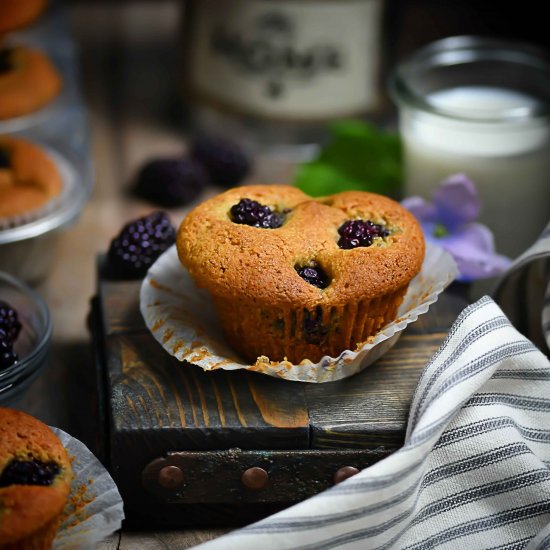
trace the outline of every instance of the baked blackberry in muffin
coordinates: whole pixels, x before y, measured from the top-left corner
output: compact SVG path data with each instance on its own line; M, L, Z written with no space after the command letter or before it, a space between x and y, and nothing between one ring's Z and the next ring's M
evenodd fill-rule
M62 513L68 499L72 477L70 461L65 449L59 440L49 427L28 414L8 408L0 408L0 550L45 550L50 548L56 534Z
M177 246L179 258L198 286L209 291L228 341L243 357L252 362L262 355L274 360L287 359L296 364L306 359L316 362L326 355L336 357L346 349L354 349L394 319L410 282L420 270L424 256L424 241L422 231L416 219L398 203L384 196L360 191L351 191L317 199L309 197L295 187L281 185L259 185L233 188L204 202L191 211L178 229Z

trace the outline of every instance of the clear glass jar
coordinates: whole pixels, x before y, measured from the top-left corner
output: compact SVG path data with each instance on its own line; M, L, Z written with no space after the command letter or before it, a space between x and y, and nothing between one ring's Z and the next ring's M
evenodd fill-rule
M19 357L18 361L12 365L0 371L0 406L13 405L18 401L47 364L48 355L52 334L52 323L49 308L42 298L33 290L24 283L8 274L0 271L0 300L6 302L16 310L22 326L21 330L14 344L14 348Z
M439 181L454 173L464 173L475 182L482 202L481 222L487 224L494 233L497 250L512 257L519 255L534 241L550 219L550 63L545 53L532 46L482 37L460 36L443 39L418 50L397 67L390 80L390 92L399 109L399 129L404 142L406 170L405 196L420 195L428 199Z

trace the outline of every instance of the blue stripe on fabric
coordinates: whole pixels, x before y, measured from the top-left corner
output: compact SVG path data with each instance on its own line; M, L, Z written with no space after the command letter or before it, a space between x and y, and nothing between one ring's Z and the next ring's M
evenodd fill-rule
M548 533L548 535L538 542L535 550L549 550L550 548L550 533Z
M516 508L475 520L465 522L461 524L406 547L399 546L400 550L417 550L433 548L440 544L481 531L515 523L550 512L550 501L540 501L533 504ZM408 514L402 514L374 529L370 527L353 531L310 544L295 547L295 550L323 550L350 543L383 533L406 518ZM396 540L378 547L377 550L390 547ZM383 525L384 529L380 530Z
M404 501L412 495L419 485L419 495L429 486L445 478L467 471L478 469L480 465L493 464L526 453L530 452L527 446L516 443L487 451L466 459L461 459L427 473L423 479L419 479L406 490L392 498L340 514L336 513L317 516L313 518L306 516L291 518L284 518L280 520L272 519L269 525L264 525L260 522L248 528L249 532L262 533L288 531L296 529L305 530L342 522L352 521L366 515L384 511ZM543 470L549 477L550 472Z
M528 543L535 535L533 535L507 543L503 544L499 544L498 546L493 546L484 550L524 550Z
M467 348L490 332L504 326L510 326L508 319L502 315L500 315L484 322L471 332L460 342L443 364L438 367L434 372L430 374L430 378L424 387L422 387L422 395L416 404L418 397L415 393L412 403L416 403L414 412L412 410L412 426L416 424L418 417L424 408L424 403L429 394L432 387L444 372L451 368L459 356L462 355ZM453 326L457 329L452 331L447 338L440 349L444 349L450 339L452 334L457 331L470 315L485 306L490 302L490 298L484 297L488 299L476 303L477 307L469 311L464 309L465 318L459 317ZM428 364L426 371L434 363L439 354L436 354ZM422 386L422 381L421 379L418 387Z
M550 430L544 430L523 426L514 421L513 418L506 416L501 416L462 425L456 428L450 429L444 432L434 447L436 449L473 437L477 437L484 434L494 431L511 428L515 429L524 439L544 443L550 443Z
M401 548L401 550L417 550L434 547L471 534L513 524L523 520L546 514L550 514L550 499L546 499L532 504L514 508L477 519L468 521L446 529L446 530L426 538L413 544Z
M434 501L419 510L414 519L411 525L416 525L422 522L453 509L470 504L477 501L514 491L537 484L550 481L550 472L546 469L538 469L475 487L471 487L467 489L448 495L443 498Z
M469 457L458 460L452 463L437 467L426 473L423 481L422 486L433 483L470 471L498 463L510 458L527 454L532 454L532 450L524 443L520 442L513 442Z
M330 525L352 521L368 515L378 513L392 508L400 504L412 496L419 488L422 478L418 478L415 482L404 491L392 498L359 508L340 513L335 512L330 514L317 515L313 517L302 516L293 518L271 519L267 525L262 525L261 521L251 526L246 528L247 534L252 533L261 533L288 532L296 530L307 530L316 529L326 525Z
M388 487L401 480L416 471L422 466L424 459L422 459L413 463L413 464L395 472L372 479L361 481L356 480L352 483L337 485L327 491L319 494L318 496L330 496L334 494L346 494L376 490Z
M323 541L318 541L314 543L295 547L293 550L320 550L326 548L332 548L339 545L370 537L376 536L385 532L399 523L407 519L407 518L412 512L408 511L398 515L384 523L374 527L370 527L349 533L327 539Z
M477 302L465 308L459 315L453 324L445 340L432 357L425 369L426 372L440 356L443 351L447 348L449 343L471 315L484 308L492 302L486 295ZM426 387L419 389L422 385L423 380L421 378L413 396L413 403L419 400L417 405L413 414L416 415L419 410L426 393L436 376L435 376L439 370L445 370L452 361L453 354L449 359L444 362L438 369L432 373ZM419 398L418 394L419 390L423 392L423 396ZM412 421L416 422L416 416L412 416ZM487 322L491 322L492 319Z
M515 355L522 354L528 351L535 351L536 349L532 343L524 340L518 340L517 342L509 343L493 349L489 352L482 355L477 359L468 363L454 373L443 381L438 389L430 395L429 401L426 401L427 405L435 400L452 388L458 385L464 381L473 377L474 375L499 362L511 353Z
M538 350L532 343L523 339L515 343L507 344L493 350L468 364L452 377L453 381L452 387L456 386L465 381L473 377L480 372L505 359L519 355L529 351L536 351L538 354ZM463 405L460 401L454 408L445 415L428 424L420 430L415 431L410 438L409 443L414 446L420 445L430 438L436 432L440 429L442 424L447 422ZM435 397L427 401L428 405L434 401ZM438 396L443 394L439 391ZM447 392L450 388L451 387L447 387ZM461 374L461 378L457 377Z
M537 381L550 380L550 369L534 369L532 370L514 370L498 371L493 374L492 379L508 379L531 380L539 380Z
M472 396L464 406L465 407L492 406L496 404L509 406L516 409L536 411L550 411L550 399L540 397L536 398L514 394L502 393L492 393L483 393Z

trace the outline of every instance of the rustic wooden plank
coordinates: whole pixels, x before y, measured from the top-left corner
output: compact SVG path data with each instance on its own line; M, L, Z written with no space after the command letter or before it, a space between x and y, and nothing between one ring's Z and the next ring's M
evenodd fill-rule
M178 361L165 352L149 333L134 333L107 337L108 378L111 403L114 412L112 425L115 434L122 432L141 432L152 438L155 432L165 442L159 450L207 449L226 448L237 445L246 448L308 448L308 418L302 385L297 385L294 392L285 391L283 381L258 375L253 373L218 371L207 373L198 367ZM279 404L274 404L274 395L280 395ZM276 433L276 440L270 437Z
M110 335L121 333L129 332L148 331L139 308L139 294L142 280L134 281L119 281L100 278L98 291L102 305L102 318L105 334ZM99 269L103 271L103 262L101 259Z
M280 419L275 414L269 397L278 392L273 386L280 385L282 381L248 373L232 373L221 371L206 373L197 367L181 363L163 351L150 334L135 333L107 337L108 384L110 393L111 422L110 437L110 461L113 476L123 491L140 486L142 471L148 462L170 451L224 449L236 446L259 449L293 448L300 449L307 448L309 436L308 418L302 387L294 392L286 392L282 401L285 413Z
M459 283L453 283L439 298L437 302L431 306L428 312L420 317L406 329L406 334L428 334L434 332L446 332L456 319L458 315L470 302L469 297L470 285Z
M214 539L227 533L230 529L192 529L184 531L161 531L153 533L149 532L123 532L118 550L143 550L144 548L148 550L184 550Z
M347 466L362 470L388 455L388 452L377 450L357 450L243 451L238 448L224 451L181 452L171 453L148 464L143 472L142 479L144 488L161 501L169 503L271 503L300 501L335 485L335 473ZM242 478L252 468L264 469L265 485L254 490L247 487ZM181 477L172 486L166 487L162 475L167 469L176 470Z
M121 534L122 533L118 532L108 536L101 541L98 542L96 546L96 550L119 550L120 546L121 538Z
M393 348L375 363L356 376L333 383L306 386L306 395L310 417L312 448L373 448L382 447L390 450L398 448L403 442L410 403L421 371L442 343L449 327L466 304L461 292L445 292L430 310L416 322L410 325Z

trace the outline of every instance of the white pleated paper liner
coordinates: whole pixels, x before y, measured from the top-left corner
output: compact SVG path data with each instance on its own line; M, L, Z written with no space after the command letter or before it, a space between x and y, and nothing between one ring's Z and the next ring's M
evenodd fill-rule
M58 428L51 428L63 444L72 460L72 468L75 476L72 483L68 503L64 511L61 524L53 544L53 550L90 550L95 548L96 544L119 529L124 518L122 499L114 482L105 468L87 447L81 442Z
M271 361L266 357L261 357L252 365L242 360L226 343L211 299L205 290L197 288L189 274L179 261L175 245L166 251L151 267L141 286L140 303L141 312L150 331L167 352L181 361L186 361L209 371L219 369L232 370L245 369L289 380L318 383L338 380L355 374L371 364L393 346L406 326L428 310L431 304L437 301L439 294L454 280L458 273L457 267L451 256L441 248L428 244L425 259L420 273L413 279L395 320L356 350L345 350L336 358L325 356L317 364L305 359L299 364L293 364L288 361Z
M0 217L0 243L16 241L24 238L33 237L56 228L62 225L74 217L74 212L79 212L86 197L86 190L79 180L75 166L64 156L50 147L39 143L28 140L42 150L57 167L62 181L62 188L59 195L51 199L43 206L18 215L7 217Z

